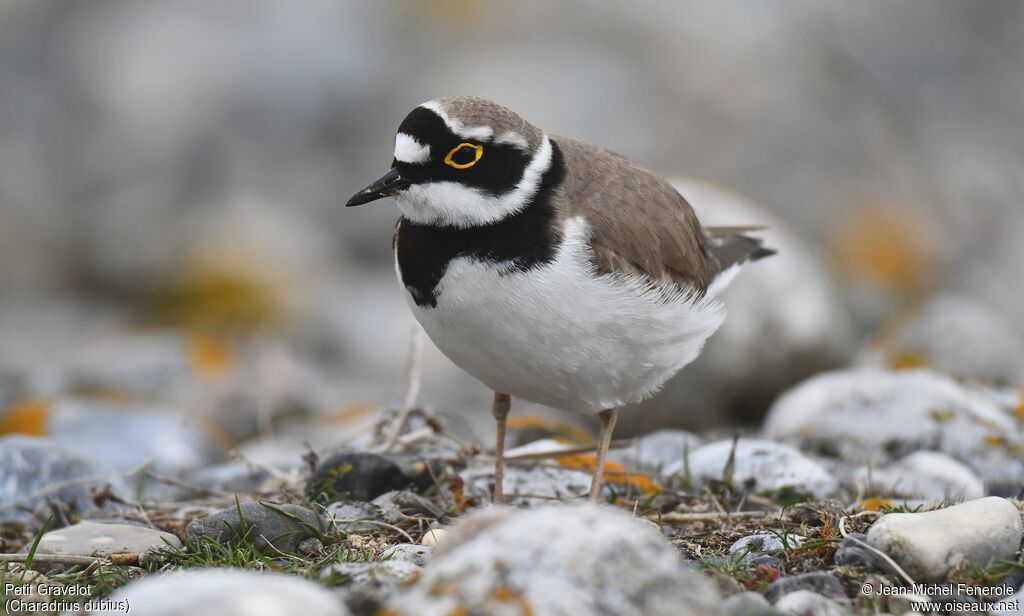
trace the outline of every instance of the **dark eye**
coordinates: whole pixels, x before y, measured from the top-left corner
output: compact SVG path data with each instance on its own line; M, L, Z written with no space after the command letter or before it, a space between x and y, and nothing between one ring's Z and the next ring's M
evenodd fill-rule
M465 169L473 166L479 161L483 154L483 147L479 145L468 143L461 143L450 151L444 159L444 163L456 169Z

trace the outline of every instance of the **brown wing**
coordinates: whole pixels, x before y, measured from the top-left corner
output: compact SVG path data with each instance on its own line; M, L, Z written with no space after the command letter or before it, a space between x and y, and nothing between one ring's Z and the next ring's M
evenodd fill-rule
M660 284L674 283L704 292L721 267L708 248L708 240L691 206L668 182L625 158L584 142L564 137L551 137L563 152L567 173L558 207L562 216L583 215L591 229L591 244L599 271L645 274Z

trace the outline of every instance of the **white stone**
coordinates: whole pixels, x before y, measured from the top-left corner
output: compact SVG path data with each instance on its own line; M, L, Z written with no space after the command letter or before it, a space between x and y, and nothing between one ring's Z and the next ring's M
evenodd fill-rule
M795 616L844 616L847 612L843 607L828 599L809 590L796 590L782 596L774 605L775 609L784 614Z
M432 547L418 544L406 543L394 545L383 552L380 558L401 561L406 561L421 566L425 565L429 559L433 549Z
M738 489L751 489L756 493L768 492L794 487L804 490L817 497L829 496L837 487L837 481L826 469L813 460L805 456L792 446L765 440L740 438L736 446L731 484ZM705 445L690 454L688 466L692 480L699 484L712 480L721 480L734 444L731 439ZM686 465L682 461L663 470L666 475L686 473Z
M41 538L38 547L37 553L88 556L106 556L123 553L142 553L152 549L161 549L169 547L180 548L182 543L175 535L154 529L128 524L109 524L84 521L69 527L49 532Z
M684 455L697 449L702 443L700 437L688 431L672 429L666 429L653 432L637 438L627 447L610 451L609 459L624 465L628 468L658 473L668 466L678 463L683 459Z
M904 457L887 467L875 468L864 466L853 472L852 480L864 493L890 498L918 499L934 502L972 500L985 496L984 484L971 468L955 459L942 453L927 451L918 451Z
M421 539L421 545L428 547L433 547L443 542L449 532L448 530L441 528L428 530Z
M936 582L945 579L950 570L964 559L984 567L994 560L1013 560L1020 545L1022 532L1021 514L1010 501L996 497L987 497L940 510L912 513L892 513L883 516L873 524L868 533L868 543L892 557L918 582Z
M837 456L847 463L883 465L912 452L923 449L940 451L967 464L986 482L1021 483L1024 479L1024 459L1014 453L1024 442L1019 423L989 396L968 388L945 376L926 370L898 371L858 369L826 373L808 380L780 397L770 410L763 427L763 434L768 438L792 441L806 451L816 451Z
M350 613L337 597L316 583L291 575L232 569L204 569L164 574L150 575L119 590L108 598L113 602L127 602L132 616L179 616L186 613L192 616L291 616L295 614L305 614L325 616L346 616ZM92 614L124 615L125 610L110 609Z
M531 614L589 616L612 614L619 616L684 616L715 613L718 602L717 592L706 579L683 567L678 553L660 534L623 511L588 503L544 507L523 511L495 508L480 510L457 523L447 541L439 547L414 586L396 598L389 607L399 616L437 616L456 613L488 614L497 616Z
M589 491L592 474L578 470L537 463L525 464L520 462L506 465L503 485L506 505L532 507L545 505L557 500L569 500L585 496ZM471 496L481 503L490 503L494 479L494 463L480 463L466 469L462 474L465 483L467 496Z

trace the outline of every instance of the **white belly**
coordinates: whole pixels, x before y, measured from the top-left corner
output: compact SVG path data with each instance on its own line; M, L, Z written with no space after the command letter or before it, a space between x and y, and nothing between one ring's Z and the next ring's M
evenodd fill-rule
M596 276L590 263L586 224L579 218L567 222L563 242L553 262L524 272L510 271L510 267L463 257L452 260L437 287L437 307L420 307L407 295L412 311L434 343L455 363L493 389L523 399L563 409L590 412L636 402L656 392L676 372L697 357L706 339L718 329L725 317L722 304L710 297L697 300L679 293L671 297L650 288L641 277L618 275Z

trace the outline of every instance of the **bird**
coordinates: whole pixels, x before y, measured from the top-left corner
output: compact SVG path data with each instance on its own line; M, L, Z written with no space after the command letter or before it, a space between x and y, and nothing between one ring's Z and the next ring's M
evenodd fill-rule
M351 208L391 196L400 213L392 239L396 271L412 314L435 345L454 363L493 390L492 412L497 424L493 503L503 502L505 431L512 397L569 411L597 414L600 427L589 497L596 501L602 485L605 461L620 408L651 397L678 371L698 357L706 341L722 324L726 314L719 295L744 265L776 253L751 233L761 227L703 227L689 203L668 181L621 155L577 139L547 133L506 107L482 98L456 96L433 99L416 107L398 124L391 167L382 177L355 193L345 205Z

